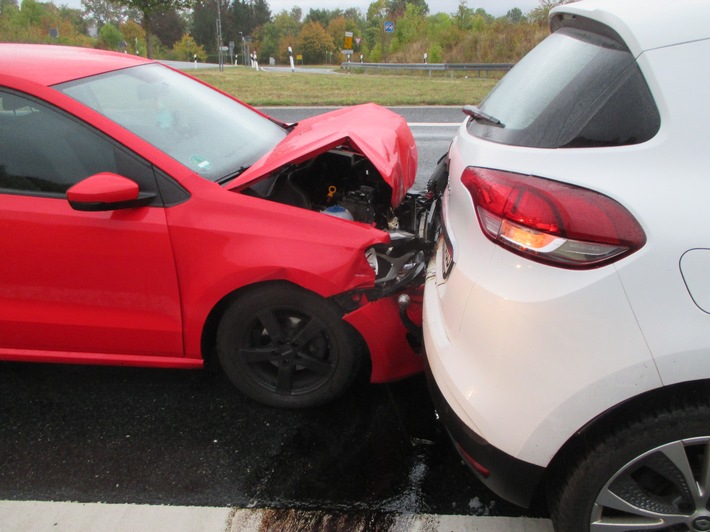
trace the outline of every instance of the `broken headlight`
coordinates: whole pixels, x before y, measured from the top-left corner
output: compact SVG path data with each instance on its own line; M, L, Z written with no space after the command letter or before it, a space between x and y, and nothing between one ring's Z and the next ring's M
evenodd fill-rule
M428 257L428 246L421 240L408 233L400 232L389 233L392 241L388 244L378 244L368 249L366 255L368 262L375 272L376 277L375 285L382 292L380 296L395 292L410 285L422 283L420 277L425 273Z

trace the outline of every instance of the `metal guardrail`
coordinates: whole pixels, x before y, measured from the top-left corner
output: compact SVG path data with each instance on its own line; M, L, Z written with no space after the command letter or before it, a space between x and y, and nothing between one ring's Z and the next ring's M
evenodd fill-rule
M400 70L428 71L430 75L434 71L477 71L479 75L483 72L487 73L493 71L509 71L515 64L499 63L397 63L371 63L343 62L340 67L345 69Z

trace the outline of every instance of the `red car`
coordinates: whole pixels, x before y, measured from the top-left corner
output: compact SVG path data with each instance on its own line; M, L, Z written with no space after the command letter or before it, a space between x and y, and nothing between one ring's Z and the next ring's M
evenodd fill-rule
M167 66L131 55L57 46L0 44L0 243L4 251L0 266L0 360L197 368L215 358L237 387L257 401L276 406L302 407L325 403L348 388L364 363L370 362L372 383L390 381L418 372L422 364L414 349L421 309L418 296L431 243L429 219L436 202L425 196L407 192L415 180L417 154L412 134L401 117L373 104L339 110L294 124L282 124L237 100Z

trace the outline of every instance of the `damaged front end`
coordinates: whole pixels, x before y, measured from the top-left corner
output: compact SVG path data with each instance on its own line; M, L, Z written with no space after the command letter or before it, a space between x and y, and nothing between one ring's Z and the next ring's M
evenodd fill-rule
M374 284L331 297L343 310L343 318L361 333L373 356L372 382L381 382L410 375L421 369L420 360L415 358L405 364L395 353L418 351L421 345L421 295L428 262L438 237L440 192L434 186L422 192L411 191L416 176L417 152L411 132L402 117L372 103L340 110L308 119L294 126L291 132L278 146L236 179L229 188L241 193L343 219L347 223L354 223L383 231L382 240L363 251L375 275Z
M438 233L438 208L440 192L434 186L423 192L412 192L418 163L416 146L411 131L401 116L375 104L367 104L346 108L310 118L292 126L290 134L272 150L233 181L229 188L247 194L377 228L389 236L366 251L367 259L376 274L375 286L364 291L371 301L395 294L409 287L421 285Z

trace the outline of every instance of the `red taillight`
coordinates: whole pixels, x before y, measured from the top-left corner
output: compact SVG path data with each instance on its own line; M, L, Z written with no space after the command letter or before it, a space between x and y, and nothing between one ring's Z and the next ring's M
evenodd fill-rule
M641 248L646 241L644 232L632 215L620 204L613 199L591 190L538 177L482 168L468 167L463 173L461 181L471 194L482 229L491 240L530 259L560 267L584 269L598 267L615 261Z

